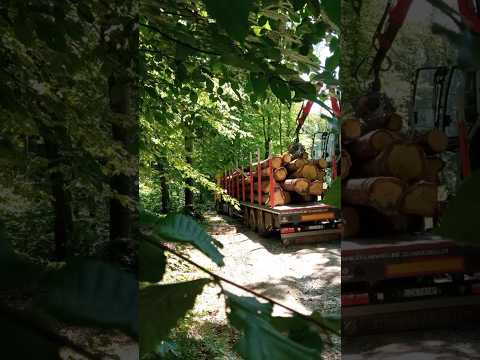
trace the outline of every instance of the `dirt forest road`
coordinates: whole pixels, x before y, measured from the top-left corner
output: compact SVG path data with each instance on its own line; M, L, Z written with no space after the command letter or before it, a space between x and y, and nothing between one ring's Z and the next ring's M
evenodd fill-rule
M294 246L285 248L277 238L264 238L251 231L238 220L214 214L209 214L208 219L210 234L224 245L222 252L225 256L225 266L214 271L238 283L272 298L283 304L303 313L308 314L315 310L319 310L323 313L340 313L340 259L339 242L330 242L301 246ZM324 352L324 359L340 359L340 339L332 339L335 345ZM205 291L203 295L205 301L198 301L199 306L211 309L213 304L208 304L208 299L215 300ZM279 308L274 306L274 314L286 314ZM239 291L228 286L228 291ZM202 261L200 253L196 261ZM220 311L216 316L224 317Z

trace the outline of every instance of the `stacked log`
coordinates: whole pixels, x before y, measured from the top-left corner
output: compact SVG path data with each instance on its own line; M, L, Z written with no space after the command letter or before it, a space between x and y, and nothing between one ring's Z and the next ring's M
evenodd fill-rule
M283 205L293 203L301 203L315 201L324 193L324 184L325 168L329 165L325 159L319 159L309 160L303 156L295 158L290 153L286 153L280 156L273 156L272 159L274 199L275 205ZM250 191L251 175L253 175L254 203L260 203L258 192L258 177L260 174L261 182L261 203L265 205L270 205L270 171L267 158L259 163L260 171L258 175L258 168L257 164L252 164L252 174L239 169L226 179L241 179L242 177L246 187L245 195L246 201L250 201L251 193Z
M445 163L437 156L448 147L448 138L444 133L437 129L422 132L402 131L403 119L390 107L383 107L389 111L378 111L382 101L374 97L360 101L355 116L348 117L348 123L342 123L342 155L341 159L342 191L342 209L345 222L344 231L345 237L353 237L374 232L378 235L419 230L423 223L423 217L435 217L437 209L437 190L440 172ZM357 136L352 124L361 124L361 134Z

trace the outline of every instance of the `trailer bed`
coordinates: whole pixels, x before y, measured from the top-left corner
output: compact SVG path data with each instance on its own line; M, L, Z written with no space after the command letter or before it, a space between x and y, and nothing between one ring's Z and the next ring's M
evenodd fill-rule
M444 326L452 327L465 325L480 320L480 248L464 247L450 240L429 234L416 234L391 237L355 239L342 241L341 249L342 265L342 324L345 335L349 335L417 329Z

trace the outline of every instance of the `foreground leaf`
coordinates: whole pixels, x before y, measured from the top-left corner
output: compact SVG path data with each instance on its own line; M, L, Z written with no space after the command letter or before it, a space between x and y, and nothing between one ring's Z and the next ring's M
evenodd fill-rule
M480 188L478 185L480 181L480 171L476 171L463 181L458 190L454 198L449 201L447 208L444 214L441 218L439 227L435 229L435 233L455 241L459 243L480 246L480 240L478 234L478 217L480 213Z
M60 359L59 353L60 345L55 343L36 331L34 327L28 326L29 324L20 321L16 318L0 310L1 325L0 330L2 359L31 359L34 353L34 358L41 360Z
M307 360L320 358L320 352L314 349L304 346L281 333L273 324L276 322L279 327L284 331L289 328L289 322L276 319L271 317L272 305L259 303L255 298L241 297L227 292L227 303L230 309L228 317L232 324L242 332L242 336L236 345L236 349L243 358L250 360L261 360L274 359L283 360L292 359ZM299 329L298 322L295 329ZM310 337L306 343L310 343Z
M212 237L192 218L188 216L180 214L175 215L169 215L164 219L156 223L153 229L154 234L169 241L176 242L186 242L190 243L196 247L211 259L219 266L223 266L223 255L217 250L216 243Z
M253 0L238 0L234 1L214 0L205 0L206 7L208 12L217 22L220 27L224 28L229 35L234 39L242 42L245 38L249 29L249 23L248 19L250 11L252 10L254 2Z
M140 300L139 304L140 310L140 348L141 356L157 351L162 344L162 340L166 340L171 329L175 327L179 319L183 318L188 310L192 308L198 295L202 292L203 288L211 280L207 279L199 279L197 280L174 284L149 286L140 290Z
M152 283L161 281L162 278L165 272L166 264L166 257L163 250L149 243L145 240L141 240L139 246L138 254L139 260L139 281L152 282Z
M72 323L120 328L135 336L138 336L138 288L137 281L134 276L112 265L89 259L76 259L66 263L65 267L51 275L49 282L49 293L37 299L53 316Z
M337 208L341 208L341 178L339 175L331 184L330 186L323 197L322 202L326 204Z

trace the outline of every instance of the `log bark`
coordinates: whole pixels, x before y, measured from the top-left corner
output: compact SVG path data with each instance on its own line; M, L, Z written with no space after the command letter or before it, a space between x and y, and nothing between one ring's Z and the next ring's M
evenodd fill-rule
M343 179L347 178L349 174L351 166L352 166L352 161L350 155L346 150L342 149L341 154L340 174L342 178Z
M419 181L408 188L404 193L401 204L401 213L406 214L417 215L427 217L432 217L434 216L437 204L437 186L434 182Z
M274 169L282 167L283 163L282 156L274 155L272 157L272 166ZM269 163L269 159L265 159L260 162L260 165L262 169L268 169ZM252 165L255 169L257 167L257 163L255 163Z
M285 180L288 174L287 170L285 167L281 167L276 169L275 168L273 175L274 179L279 182Z
M286 163L286 167L289 173L295 172L296 171L305 165L307 162L306 160L302 158L298 158L298 159L293 160L287 164Z
M274 202L275 206L279 206L284 205L291 203L291 196L289 192L285 191L280 187L277 187L274 192L275 198L274 197ZM268 194L266 197L265 204L269 205L270 203L270 198Z
M344 221L344 232L343 234L344 238L350 238L354 237L358 235L360 231L360 220L359 215L357 211L354 207L348 206L342 206L342 214Z
M402 117L398 114L396 113L392 113L387 119L385 126L385 128L391 131L399 131L402 129L403 125L403 121Z
M287 152L282 155L282 160L284 164L286 164L292 161L292 155L289 153Z
M360 170L363 176L371 176L375 177L382 176L386 176L397 177L403 180L407 180L418 179L425 173L426 159L424 151L417 145L413 144L397 143L393 143L385 149L373 159L366 163Z
M389 214L397 212L400 200L401 200L404 188L404 183L397 178L387 177L373 177L369 178L351 179L346 181L342 189L342 201L347 204L367 206L372 207L383 213Z
M290 203L291 201L291 194L280 187L276 187L274 192L275 196L275 206L285 205ZM270 203L269 194L264 194L263 193L262 198L263 205L270 205ZM259 203L258 195L256 192L254 196L255 198L255 203Z
M305 164L302 168L298 169L292 176L295 178L305 178L309 180L322 180L324 176L324 171L320 169L320 168L313 164L309 163L310 164Z
M341 130L342 141L347 141L352 140L358 138L361 134L361 122L359 118L355 117L349 117L342 121Z
M367 133L359 138L355 141L349 146L349 151L352 156L355 160L365 160L370 159L376 156L383 150L387 147L394 142L394 138L391 132L383 129L378 129Z
M438 129L434 128L425 132L414 134L412 135L413 141L421 145L424 149L427 154L436 154L442 152L446 150L448 145L448 138L445 133Z
M325 159L316 159L311 161L313 164L323 169L324 169L328 167L328 161Z
M295 192L301 195L308 194L310 183L307 179L303 178L298 178L294 179L288 179L284 181L281 185L284 190L291 192Z
M323 185L323 181L319 180L315 180L311 182L309 188L309 194L311 195L318 196L323 194L324 190Z

